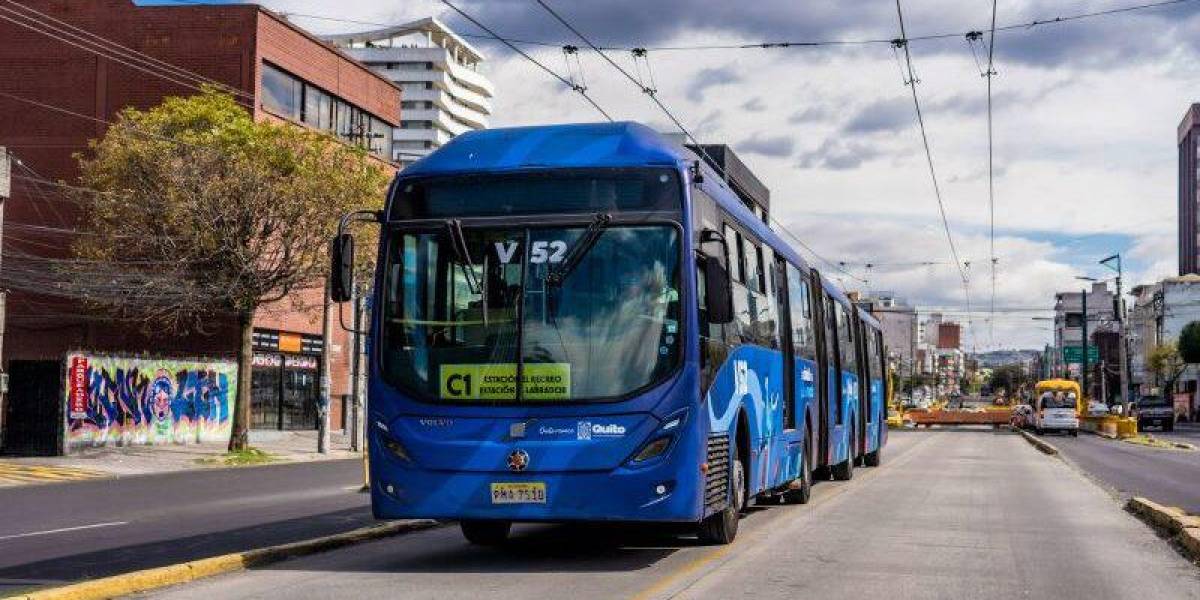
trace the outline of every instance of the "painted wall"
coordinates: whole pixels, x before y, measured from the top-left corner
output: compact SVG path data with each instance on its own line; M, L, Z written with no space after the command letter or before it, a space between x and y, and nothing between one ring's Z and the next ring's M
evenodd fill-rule
M237 367L234 361L180 360L125 357L71 352L66 358L65 413L66 417L64 437L67 449L110 444L131 445L225 441L230 436L232 403L236 388Z

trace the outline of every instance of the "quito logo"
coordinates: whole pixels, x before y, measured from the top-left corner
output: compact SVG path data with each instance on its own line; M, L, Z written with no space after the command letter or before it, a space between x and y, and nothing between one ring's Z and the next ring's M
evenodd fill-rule
M508 469L515 472L520 472L526 470L530 462L530 458L527 452L521 449L516 449L509 454L506 461Z

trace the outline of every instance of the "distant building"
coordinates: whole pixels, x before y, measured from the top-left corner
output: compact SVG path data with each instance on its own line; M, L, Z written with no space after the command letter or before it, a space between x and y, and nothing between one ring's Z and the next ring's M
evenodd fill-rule
M1182 276L1166 278L1156 284L1136 286L1131 292L1135 300L1129 323L1131 378L1135 387L1141 393L1148 393L1164 384L1148 366L1148 358L1154 348L1177 340L1183 329L1189 323L1200 320L1200 275L1191 274ZM1189 395L1190 408L1189 413L1194 415L1200 406L1197 402L1197 376L1194 369L1188 369L1180 377L1176 385L1176 392Z
M1083 291L1056 293L1054 310L1055 346L1057 353L1058 375L1076 378L1080 377L1079 364L1064 364L1063 357L1064 348L1082 347L1083 343L1082 333L1084 320L1083 311ZM1107 283L1094 281L1086 295L1088 341L1090 346L1094 344L1093 337L1098 331L1116 331L1116 323L1114 309L1114 294L1108 290Z
M403 113L399 128L394 131L393 158L404 167L440 147L462 133L487 128L492 110L493 85L478 69L485 59L482 53L434 17L403 24L364 32L327 36L329 41L344 48L347 53L399 85L403 91Z
M79 175L77 158L124 108L149 109L168 97L198 94L200 86L179 68L228 87L254 118L320 130L368 150L376 163L392 170L391 131L401 120L401 92L395 84L273 12L253 4L217 5L137 6L130 0L25 0L18 4L64 23L0 22L0 64L4 64L6 93L46 103L45 107L0 97L0 140L22 161L24 176L13 181L11 199L5 201L6 229L19 228L19 235L4 236L5 264L32 270L68 257L73 228L83 215L79 203L49 192L46 184L34 184L28 177L31 171L50 181L75 181ZM205 332L186 335L154 331L98 313L79 298L48 295L46 286L9 279L3 365L12 382L3 429L3 451L53 454L63 450L65 362L72 351L85 350L97 356L127 357L151 355L158 358L232 357L241 343L232 319L214 318ZM254 322L254 370L244 374L252 388L252 426L257 429L316 429L321 375L323 289L318 285L257 311ZM339 430L342 413L338 396L349 392L349 335L336 325L329 340L333 427ZM73 26L122 46L127 57L138 51L154 59L112 58L115 46L103 45L109 57L100 57L50 30ZM113 404L88 419L112 418L128 427Z
M1197 158L1200 153L1200 104L1192 104L1186 112L1177 129L1178 161L1178 267L1180 275L1200 272L1200 217L1198 206L1200 202L1200 163Z
M1161 342L1163 310L1163 288L1161 283L1135 286L1129 293L1135 299L1130 310L1127 327L1131 386L1143 394L1149 393L1152 387L1158 385L1154 374L1147 364L1149 355Z
M874 297L863 300L869 311L880 321L883 338L889 354L889 358L898 375L906 377L920 372L916 360L916 354L918 343L918 322L916 309L890 292L875 292Z
M961 326L957 323L939 323L937 329L937 348L942 350L959 349L961 341Z

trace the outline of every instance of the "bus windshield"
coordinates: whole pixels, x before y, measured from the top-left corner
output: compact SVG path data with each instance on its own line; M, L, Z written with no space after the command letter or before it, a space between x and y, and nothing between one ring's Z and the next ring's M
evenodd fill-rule
M616 400L662 380L674 370L680 359L680 232L675 224L594 226L591 243L575 248L588 226L461 228L460 251L455 250L456 229L394 231L387 244L382 315L381 362L387 380L425 401L457 403L570 402ZM573 251L578 253L570 270L560 268Z

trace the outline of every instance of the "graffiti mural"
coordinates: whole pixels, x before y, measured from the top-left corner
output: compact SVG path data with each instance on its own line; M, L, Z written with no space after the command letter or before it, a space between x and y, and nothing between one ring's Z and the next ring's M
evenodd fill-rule
M109 444L130 445L224 441L229 438L231 427L232 394L236 391L237 367L233 361L204 361L139 358L72 353L67 356L66 417L65 441L68 449Z

